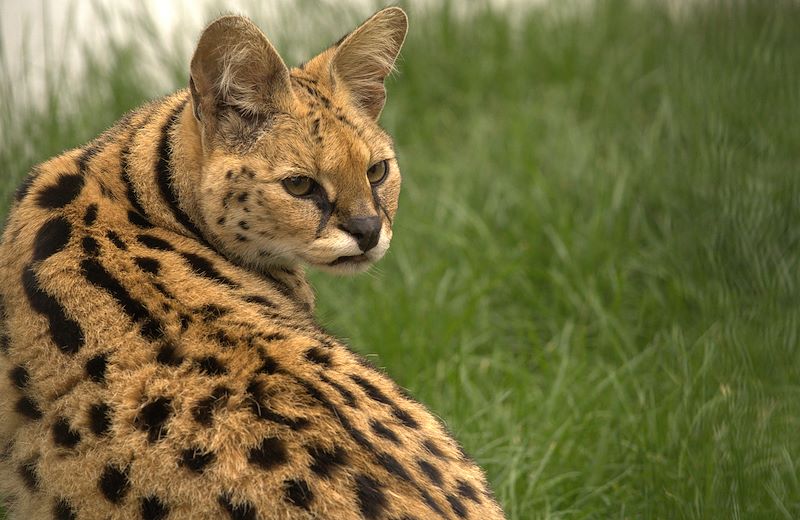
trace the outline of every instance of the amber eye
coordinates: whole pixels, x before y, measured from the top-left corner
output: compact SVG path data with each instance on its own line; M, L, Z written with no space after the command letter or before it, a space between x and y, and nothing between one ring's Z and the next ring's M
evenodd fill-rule
M384 181L388 172L388 163L385 159L373 165L368 169L367 174L368 179L372 185L377 185Z
M314 180L306 176L294 176L283 180L282 183L288 193L294 196L301 197L310 194L313 190L316 184Z

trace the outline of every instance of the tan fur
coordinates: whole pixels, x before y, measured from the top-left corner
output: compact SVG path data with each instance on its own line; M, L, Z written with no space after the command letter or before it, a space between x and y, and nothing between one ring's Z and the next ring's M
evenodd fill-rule
M290 72L264 36L245 18L227 17L211 25L202 36L192 63L192 87L134 111L95 141L39 165L20 188L0 244L0 295L2 299L0 371L0 490L12 519L273 519L328 518L354 519L503 518L480 469L467 457L438 420L379 371L319 327L313 319L313 293L304 278L303 263L343 273L362 270L385 254L401 182L391 140L375 121L383 105L383 84L405 37L405 14L393 7L375 15L342 42ZM359 217L380 218L380 239L366 253L341 226ZM281 182L294 174L313 177L328 198L318 202L289 195ZM372 187L366 177L367 168L384 159L390 167L385 183ZM339 259L360 254L361 262Z

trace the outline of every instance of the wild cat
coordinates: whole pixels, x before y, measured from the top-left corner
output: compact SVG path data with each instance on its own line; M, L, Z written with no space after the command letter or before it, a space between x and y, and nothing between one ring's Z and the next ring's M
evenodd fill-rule
M11 519L235 519L364 518L369 519L504 518L481 472L434 417L383 374L314 323L312 292L304 277L303 264L341 273L362 271L382 257L390 244L401 176L391 139L377 123L385 101L384 79L392 69L407 32L407 17L400 8L386 8L305 64L290 70L260 30L246 18L226 15L204 30L191 63L189 87L130 113L95 141L38 165L19 188L0 245L0 296L3 302L0 404L0 485Z

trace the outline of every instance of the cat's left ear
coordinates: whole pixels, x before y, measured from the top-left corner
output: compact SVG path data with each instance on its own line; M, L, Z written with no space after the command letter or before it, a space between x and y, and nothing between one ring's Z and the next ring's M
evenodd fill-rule
M347 89L353 102L369 116L377 120L385 104L386 94L384 83L385 79L394 68L394 64L405 39L409 22L404 11L398 7L390 7L376 13L344 38L335 46L331 64L331 72L337 88L341 83Z

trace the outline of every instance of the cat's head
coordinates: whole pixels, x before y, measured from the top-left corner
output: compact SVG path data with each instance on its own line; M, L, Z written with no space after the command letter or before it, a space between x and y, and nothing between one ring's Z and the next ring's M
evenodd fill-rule
M407 17L401 9L393 7L378 12L349 34L305 64L290 70L261 31L249 19L230 15L214 21L201 36L191 64L191 103L202 140L203 157L198 195L204 226L226 253L253 267L292 266L301 262L336 273L361 272L383 256L389 245L401 181L392 141L377 122L385 101L384 80L392 70L407 31Z

